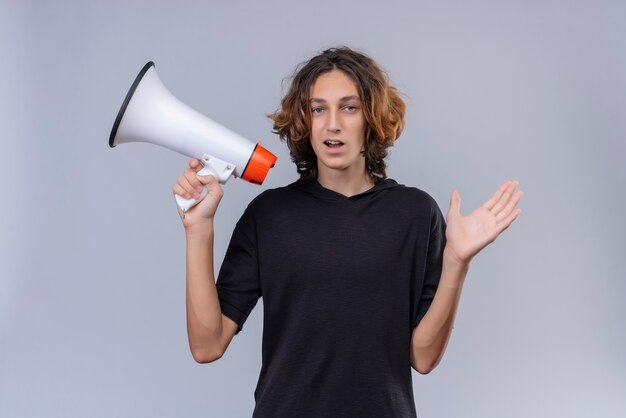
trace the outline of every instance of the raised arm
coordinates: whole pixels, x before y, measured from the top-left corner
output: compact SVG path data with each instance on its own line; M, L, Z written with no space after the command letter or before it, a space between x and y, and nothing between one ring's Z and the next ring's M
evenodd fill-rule
M467 216L460 215L460 196L457 190L453 192L448 213L446 217L446 245L444 249L441 278L435 295L431 305L419 324L413 330L411 342L411 366L421 374L428 373L437 366L444 354L452 329L462 289L471 259L481 250L496 239L517 217L522 210L516 207L523 194L521 190L514 193L517 181L506 181L487 202Z
M187 249L186 258L186 298L188 339L193 358L200 363L207 363L219 359L225 352L237 329L236 323L222 314L215 284L213 242L214 244L214 216L223 194L222 188L212 176L197 176L196 174L202 167L198 160L192 159L189 167L173 188L174 193L187 198L196 197L204 184L210 191L203 200L184 214L179 210L185 228Z

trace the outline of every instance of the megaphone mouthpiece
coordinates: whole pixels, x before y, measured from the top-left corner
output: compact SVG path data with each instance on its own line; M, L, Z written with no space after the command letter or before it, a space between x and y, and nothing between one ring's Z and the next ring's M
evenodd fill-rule
M244 170L242 176L243 179L256 184L261 185L263 182L270 168L274 167L277 157L266 149L261 146L261 141L259 141L256 146L247 165Z

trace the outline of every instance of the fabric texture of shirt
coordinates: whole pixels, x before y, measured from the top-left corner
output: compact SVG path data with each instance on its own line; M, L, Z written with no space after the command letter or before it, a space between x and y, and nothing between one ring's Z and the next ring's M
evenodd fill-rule
M435 200L419 188L403 186L391 179L381 181L365 192L349 197L325 188L315 179L301 179L287 186L264 191L251 202L236 225L216 282L217 291L222 313L238 324L237 335L259 299L263 297L263 314L262 366L254 396L256 403L252 418L313 417L416 417L410 359L411 335L431 304L439 282L445 239L445 219Z

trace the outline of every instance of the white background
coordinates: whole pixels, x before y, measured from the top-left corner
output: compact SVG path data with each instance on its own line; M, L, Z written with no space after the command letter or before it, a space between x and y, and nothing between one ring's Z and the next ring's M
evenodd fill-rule
M626 5L620 1L347 1L290 2L130 1L2 1L0 17L0 124L2 130L0 236L0 417L250 417L261 360L262 299L222 359L208 365L195 364L188 349L185 321L184 233L170 191L188 159L159 147L137 143L108 148L109 131L130 84L144 63L152 59L163 82L182 101L249 139L259 140L280 158L262 187L237 180L228 182L216 222L216 260L218 268L235 223L249 201L262 190L287 184L297 178L285 146L272 133L267 115L278 107L283 82L300 62L328 47L345 44L368 53L386 69L395 85L409 96L406 130L389 155L390 178L428 191L446 213L453 188L460 189L464 215L482 203L507 179L517 179L524 193L520 218L474 260L467 279L453 335L442 364L426 377L413 372L416 404L420 417L617 417L626 415L625 284L619 261L625 250L624 210L626 107Z

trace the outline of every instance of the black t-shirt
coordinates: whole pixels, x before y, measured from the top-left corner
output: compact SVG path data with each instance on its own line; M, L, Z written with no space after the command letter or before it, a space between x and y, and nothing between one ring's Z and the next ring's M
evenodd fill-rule
M315 179L301 180L287 186L263 192L250 203L236 226L216 282L222 313L239 324L238 333L261 295L264 310L261 372L255 392L254 418L359 417L416 417L410 362L411 332L427 311L435 294L441 273L443 251L445 244L445 220L435 200L423 190L401 185L391 179L381 181L368 191L349 197L325 188Z

